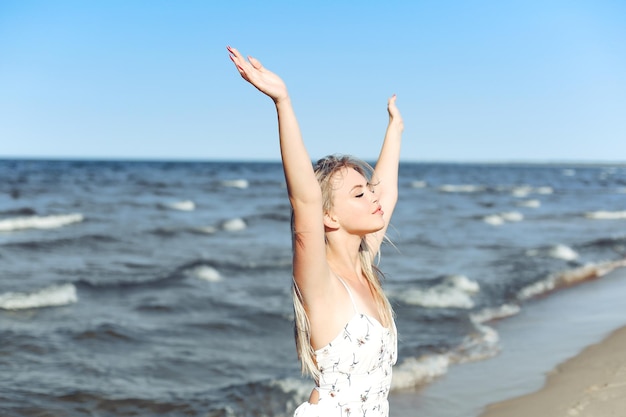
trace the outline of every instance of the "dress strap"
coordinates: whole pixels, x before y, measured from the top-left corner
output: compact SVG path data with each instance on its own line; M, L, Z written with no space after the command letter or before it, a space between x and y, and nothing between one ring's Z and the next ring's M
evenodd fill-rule
M344 281L342 278L337 275L337 277L344 286L346 289L349 295L352 302L355 313L359 314L358 313L358 310L356 306L355 299L354 301L353 295L349 287Z

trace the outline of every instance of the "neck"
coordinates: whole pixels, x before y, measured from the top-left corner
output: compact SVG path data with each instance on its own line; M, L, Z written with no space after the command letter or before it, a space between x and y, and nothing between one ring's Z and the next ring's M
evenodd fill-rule
M355 279L359 281L362 277L362 273L359 253L359 249L361 242L361 237L354 235L327 233L327 237L326 254L327 260L332 270L343 278L351 280Z

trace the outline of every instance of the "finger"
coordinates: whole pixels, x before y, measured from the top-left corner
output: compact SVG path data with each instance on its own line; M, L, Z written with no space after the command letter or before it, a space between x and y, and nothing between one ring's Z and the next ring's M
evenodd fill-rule
M254 68L258 70L262 68L262 65L260 61L253 57L249 56L248 55L248 60L252 65Z
M232 47L228 46L227 48L230 54L229 53L230 58L238 67L242 67L245 63L245 60L241 54L238 50Z
M227 46L227 50L231 53L230 54L236 57L241 58L242 56L239 51L235 48L230 46Z

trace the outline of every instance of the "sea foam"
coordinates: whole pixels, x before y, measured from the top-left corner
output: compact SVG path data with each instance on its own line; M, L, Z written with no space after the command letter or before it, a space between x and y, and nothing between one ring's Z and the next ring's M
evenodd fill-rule
M609 220L622 219L626 219L626 211L596 211L592 212L585 213L585 217L590 219Z
M230 231L237 231L244 230L247 226L244 220L240 218L235 218L224 221L221 225L222 230Z
M523 288L518 292L517 297L520 300L525 300L545 294L556 289L566 287L584 282L593 279L599 278L605 275L611 271L619 267L626 267L626 259L615 261L608 261L600 263L592 263L576 268L555 273L549 275L544 279L529 285Z
M188 272L191 274L191 275L201 280L212 282L217 282L222 280L222 277L218 270L212 267L206 265L202 265L194 268Z
M564 260L571 261L578 259L579 255L575 250L566 245L560 244L555 245L547 248L535 249L531 249L526 251L526 256L545 256L550 257L556 259L560 259Z
M539 200L534 199L530 199L530 200L519 201L517 204L517 206L521 207L536 208L540 207L541 203Z
M182 200L184 201L173 202L165 204L166 207L174 210L185 211L191 211L195 210L196 206L194 202L190 200Z
M426 354L419 357L409 357L394 368L392 379L391 390L398 390L412 388L429 383L436 378L446 374L451 365L488 359L498 354L500 350L498 333L493 329L485 325L474 323L476 331L465 337L459 346L445 353L431 354Z
M453 193L470 193L481 192L485 190L484 186L469 184L454 185L450 184L446 184L439 187L438 190L442 192Z
M234 179L230 180L225 180L220 183L223 186L232 188L245 189L249 187L249 183L248 180L244 179Z
M491 225L498 226L503 224L506 222L518 222L523 220L524 216L518 212L515 211L511 212L503 212L498 214L494 214L483 217L483 221Z
M552 194L554 191L552 187L546 186L537 187L533 187L526 185L517 186L512 189L511 194L516 197L521 198L527 197L530 194L538 194L545 195Z
M518 305L512 304L505 304L498 307L492 308L486 308L477 312L471 314L470 318L474 323L478 324L482 324L490 321L497 320L513 316L519 313L521 309Z
M409 289L396 295L396 297L408 304L431 308L458 308L469 309L474 307L474 303L471 296L480 290L479 285L475 282L462 275L454 275L446 277L441 283L427 288L417 288Z
M425 355L418 358L410 357L405 360L394 368L392 376L391 390L398 390L412 388L428 383L434 379L447 373L449 367L451 363L451 357L447 354L433 354L431 355Z
M411 182L411 187L414 188L423 188L427 187L427 182L423 180L416 180Z
M11 292L0 294L0 308L7 310L16 310L60 306L66 305L77 302L78 298L75 286L72 284L62 284L48 287L32 293L21 293Z
M0 220L0 232L7 232L24 229L50 229L57 228L71 224L81 222L84 220L84 216L78 212L73 214L41 216L18 217Z

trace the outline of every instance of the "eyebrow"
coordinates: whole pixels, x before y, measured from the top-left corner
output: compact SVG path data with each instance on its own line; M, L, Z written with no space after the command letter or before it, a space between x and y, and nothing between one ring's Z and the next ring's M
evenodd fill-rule
M365 187L372 185L368 182L365 186L361 184L358 184L352 187L350 191L351 192L358 188L362 188L361 189Z

